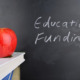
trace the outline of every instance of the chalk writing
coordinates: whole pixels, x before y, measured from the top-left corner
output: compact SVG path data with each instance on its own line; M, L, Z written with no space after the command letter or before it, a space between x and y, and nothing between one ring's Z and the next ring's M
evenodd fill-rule
M38 17L35 21L34 25L35 29L40 29L40 27L46 28L44 27L50 28L55 27L59 28L57 27L63 27L61 28L66 27L64 28L74 27L72 26L80 28L80 23L74 20L69 21L71 22L63 21L65 22L57 21L56 22L51 20L51 16L49 16L48 20L42 23L42 22L39 21L43 18L42 17Z
M52 36L52 34L50 34L49 38L46 34L46 37L44 32L40 33L39 32L36 38L35 43L35 44L39 43L37 42L42 40L46 43L47 42L56 42L56 41L60 42L61 41L69 43L70 42L80 41L80 36L76 36L78 35L74 36L75 35L72 36L71 37L71 33L70 30L67 34L62 37L61 35Z
M42 32L38 33L37 33L35 41L35 44L38 44L39 41L43 41L45 43L49 43L47 42L51 43L54 42L52 43L57 42L67 42L65 43L76 42L76 41L80 42L80 34L77 33L80 31L80 30L76 33L73 31L80 29L80 25L79 20L77 21L73 20L69 21L62 21L64 22L58 21L53 21L51 16L49 16L47 20L43 22L41 22L41 18L42 19L44 18L40 16L40 17L37 18L34 23L34 27L36 30L40 30ZM55 31L57 31L58 28L60 28L60 31L61 29L64 30L63 32L61 31L63 34L61 35L59 30L59 33L54 35L52 32L47 35L45 32L45 28L49 29L52 28L51 30L55 29L53 28L56 27ZM43 28L44 30L44 32L43 32L39 29ZM64 34L65 30L66 30L68 31ZM71 30L72 28L72 32Z

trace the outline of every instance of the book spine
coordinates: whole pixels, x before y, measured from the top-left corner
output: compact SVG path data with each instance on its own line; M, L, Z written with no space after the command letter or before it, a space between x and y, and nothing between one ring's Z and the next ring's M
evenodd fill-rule
M7 75L7 76L2 79L3 80L12 80L13 72L12 70L12 72Z

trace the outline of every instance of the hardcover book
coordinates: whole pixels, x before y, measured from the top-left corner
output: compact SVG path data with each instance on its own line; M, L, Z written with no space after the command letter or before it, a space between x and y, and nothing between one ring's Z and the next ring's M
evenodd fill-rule
M15 68L17 68L17 67L21 65L19 64L21 64L25 61L24 56L25 52L14 52L12 55L12 57L4 58L0 58L0 80L11 80L12 78L13 73Z
M3 80L12 80L13 72L12 70L12 72L7 75L7 76L2 79Z

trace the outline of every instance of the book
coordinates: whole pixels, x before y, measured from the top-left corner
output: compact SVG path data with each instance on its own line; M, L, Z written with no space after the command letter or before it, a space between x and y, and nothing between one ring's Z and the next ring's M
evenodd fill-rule
M15 71L12 71L12 72L7 75L7 76L2 79L3 80L12 80L13 72Z
M11 78L15 68L17 68L17 67L21 65L19 64L21 64L25 61L24 56L25 52L14 52L12 55L12 57L4 58L0 58L0 80L4 80L4 79L7 80L8 77L9 78L10 77ZM12 79L8 79L10 80ZM6 78L6 79L5 79L5 78Z
M20 70L20 66L16 68L13 73L12 80L20 80L21 77L19 76L21 75Z

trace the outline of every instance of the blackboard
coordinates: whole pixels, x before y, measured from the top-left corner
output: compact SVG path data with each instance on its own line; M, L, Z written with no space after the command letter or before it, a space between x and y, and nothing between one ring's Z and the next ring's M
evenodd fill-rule
M26 52L25 57L26 61L21 65L21 80L80 80L80 1L78 0L0 0L0 27L6 27L10 28L14 30L17 36L18 40L17 47L15 51L22 51Z

